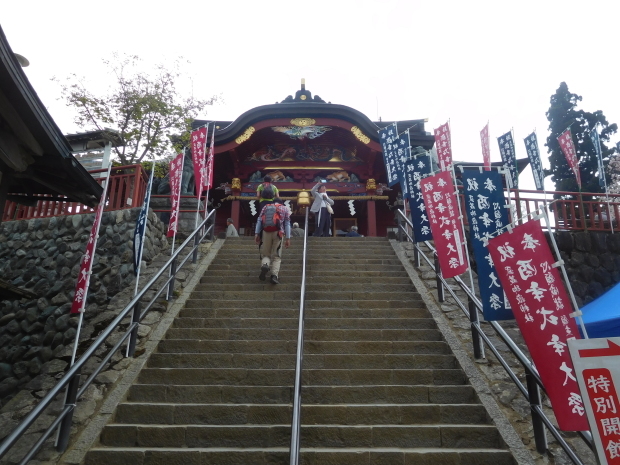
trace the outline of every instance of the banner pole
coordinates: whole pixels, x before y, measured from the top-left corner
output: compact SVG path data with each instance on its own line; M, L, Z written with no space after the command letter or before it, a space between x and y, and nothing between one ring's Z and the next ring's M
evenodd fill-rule
M561 268L562 274L572 302L575 312L571 313L569 316L577 318L585 339L589 338L582 318L582 314L577 304L566 270L554 237L550 231L550 237L557 261L556 265ZM549 221L546 210L542 210L543 215L548 229L549 227Z

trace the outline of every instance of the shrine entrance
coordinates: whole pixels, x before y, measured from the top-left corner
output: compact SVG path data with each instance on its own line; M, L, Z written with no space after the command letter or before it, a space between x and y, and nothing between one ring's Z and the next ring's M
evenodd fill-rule
M367 236L385 236L390 228L394 228L394 214L391 210L401 189L397 184L390 189L386 184L385 168L377 131L391 122L373 122L360 112L347 106L328 103L306 90L303 81L301 90L279 103L257 107L243 114L233 122L195 121L193 126L198 127L210 123L215 124L215 159L214 174L215 188L211 197L218 208L218 230L222 230L227 217L231 217L243 234L251 235L259 212L256 190L266 174L272 177L282 198L292 211L292 221L303 224L303 211L297 204L300 192L309 192L316 183L323 181L330 197L335 201L332 228L333 235L344 234L354 225L358 226L360 233ZM424 120L402 121L403 130L414 126L415 131L410 133L413 144L430 149L434 141L433 136L424 132ZM312 218L310 232L315 231Z

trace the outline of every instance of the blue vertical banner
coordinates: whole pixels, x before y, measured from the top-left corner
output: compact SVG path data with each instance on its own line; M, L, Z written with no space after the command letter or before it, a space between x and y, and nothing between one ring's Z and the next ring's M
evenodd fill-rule
M407 183L405 172L405 163L411 159L411 150L409 132L408 130L399 136L399 144L398 155L400 163L400 167L401 171L399 174L401 189L403 195L403 199L410 199L410 194L409 187ZM404 151L399 148L402 146L404 146ZM404 141L404 144L401 144L401 141Z
M542 165L536 133L534 132L527 136L524 140L534 179L537 190L544 191L544 171Z
M420 242L432 240L432 234L420 184L421 179L431 174L431 160L429 155L420 155L405 161L404 168L404 175L410 197L410 202L411 218L413 226L414 238L416 242Z
M596 154L598 163L599 181L599 186L604 189L606 186L605 174L601 148L600 139L598 132L594 128L590 133L590 138L595 149Z
M511 131L497 138L502 161L505 168L508 169L513 188L518 189L518 173L514 140Z
M378 131L383 153L384 162L386 169L388 186L391 187L400 181L403 171L403 158L405 158L405 148L410 145L403 138L399 137L396 122Z
M488 240L496 236L498 230L509 224L508 215L503 191L501 174L496 171L479 172L471 170L464 170L462 176L466 207L471 241L477 266L478 282L485 320L489 321L513 319L512 309L505 294L486 244Z
M153 162L151 175L146 190L143 205L138 216L134 233L133 248L133 257L134 273L137 277L140 267L147 220L148 211L152 187L153 177L155 167L155 163Z

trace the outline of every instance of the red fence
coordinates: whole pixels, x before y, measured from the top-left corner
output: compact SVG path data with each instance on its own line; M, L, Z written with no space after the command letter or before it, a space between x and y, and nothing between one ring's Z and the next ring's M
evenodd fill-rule
M546 201L549 205L551 228L561 230L578 230L609 231L618 229L618 220L620 216L620 194L609 194L609 204L603 194L548 191ZM142 206L148 178L141 165L129 165L112 169L105 211L111 211ZM92 213L93 209L77 202L58 200L59 196L42 194L35 196L41 199L33 206L28 206L7 200L2 221L6 221L85 213ZM511 203L515 206L515 219L520 218L544 205L545 201L543 192L534 190L512 190L510 194ZM105 174L107 170L99 169L90 172L101 185L106 181ZM45 200L50 197L54 200Z
M110 182L106 204L105 211L113 211L141 206L145 195L148 178L141 165L129 165L120 167L113 167L111 171ZM91 213L95 210L81 203L62 200L57 200L63 196L46 194L41 194L33 196L41 199L32 206L24 205L14 201L6 201L2 221L18 220L87 213ZM101 186L106 180L107 169L88 171Z

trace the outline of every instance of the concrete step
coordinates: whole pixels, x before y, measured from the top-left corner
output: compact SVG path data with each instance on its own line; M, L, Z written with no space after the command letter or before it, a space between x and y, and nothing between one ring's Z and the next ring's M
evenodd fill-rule
M263 354L296 354L296 339L288 340L212 340L190 339L164 339L158 345L158 350L160 354L167 353L192 354L203 353L248 354L258 355ZM449 347L444 341L306 341L304 347L306 354L378 354L382 355L397 354L412 355L417 354L451 354Z
M325 447L302 447L300 451L300 465L327 465L413 464L454 465L516 465L511 453L504 450L477 448L464 449L443 447L439 448L388 448L384 447L366 448L344 447L335 448ZM265 447L221 448L161 448L157 449L142 447L121 447L107 448L99 447L90 451L87 457L86 465L152 465L159 464L244 465L248 464L259 465L288 464L289 452L288 446L270 448Z
M467 380L460 369L395 369L391 370L373 369L317 369L307 369L302 376L302 381L304 385L310 384L328 386L406 385L458 385L465 384ZM163 369L146 367L142 370L139 376L138 382L146 384L168 384L191 385L197 384L212 385L287 386L293 386L294 370L270 369L216 368L207 370L196 368L173 368Z
M371 405L364 404L330 405L302 405L303 425L427 425L432 424L451 425L455 424L486 425L490 422L483 406L474 404L375 404ZM292 413L292 406L288 404L221 404L199 403L141 403L128 402L119 404L115 416L114 423L120 426L124 424L143 425L243 425L288 424ZM106 445L122 445L114 441Z
M304 369L436 369L450 369L458 367L454 355L432 354L418 354L414 355L402 354L377 355L373 354L309 354L304 356ZM293 354L237 354L215 353L164 353L162 354L154 354L149 358L148 368L235 368L258 369L295 369L295 358Z
M346 291L351 292L386 292L390 291L401 292L413 291L417 294L416 288L411 282L402 284L394 283L383 283L375 284L367 282L365 283L319 283L308 281L306 283L306 292L322 291L327 292L338 293ZM275 290L269 281L260 281L257 276L244 280L238 279L236 283L201 283L196 286L195 292L236 291L263 291L267 290L271 291ZM277 288L277 292L290 291L295 291L300 292L301 288L301 279L292 281L288 276L282 276L283 282Z
M307 279L328 279L341 277L360 278L366 279L375 278L405 278L409 280L407 273L402 269L394 271L384 271L375 269L371 270L350 269L341 269L331 270L321 269L315 277L308 269ZM256 277L260 269L260 263L257 263L258 271L256 268L244 269L228 268L224 270L217 270L210 268L204 273L203 278L219 277L236 279L243 276L249 276ZM297 270L288 270L288 277L292 280L295 278L301 280L301 267ZM283 266L280 270L284 270Z
M316 329L436 329L436 322L431 318L391 318L387 319L377 318L368 318L364 319L356 318L305 318L305 328L309 330ZM175 319L173 328L261 328L284 329L297 329L298 318L244 318L240 317L232 318L195 318L186 317Z
M350 330L328 329L310 329L305 331L305 341L312 341L432 341L442 341L442 336L439 330L433 329L360 329ZM297 336L297 329L231 328L170 328L165 338L176 339L234 340L295 340Z
M393 318L429 318L430 314L427 309L420 307L419 308L389 309L363 309L341 308L320 308L306 309L305 315L307 319L316 318L331 318L335 319L340 318L357 319L376 318L384 319ZM297 319L299 316L299 308L288 307L290 308L184 308L179 314L178 318L209 318L213 319L220 318L293 318Z
M381 447L420 448L434 447L485 448L498 448L502 446L502 440L494 426L480 425L376 425L369 426L363 425L353 427L346 425L315 425L301 424L300 441L306 447L342 447L346 441L347 447L363 447L368 448ZM187 447L191 448L208 447L287 447L290 443L290 425L275 422L270 425L190 425L168 426L139 424L131 425L110 425L105 428L101 437L102 444L123 447Z
M341 276L324 276L306 277L306 285L313 285L356 284L389 285L410 285L411 281L409 277L405 276L389 276L377 277L371 276L365 277L359 276L349 276L344 274ZM235 284L241 276L237 274L230 273L224 276L220 273L205 274L200 280L200 284ZM301 274L297 275L290 274L285 277L291 282L298 280L301 284ZM249 273L245 275L256 279L256 273Z
M302 389L303 406L314 404L322 405L331 404L427 404L477 404L478 400L473 387L469 385L441 386L430 385L358 386L323 386L305 385ZM193 403L244 404L287 404L292 402L292 386L248 386L214 385L135 384L129 389L128 402L174 403L179 404Z
M313 300L307 299L305 305L307 310L340 308L341 309L365 309L369 310L386 309L418 309L423 303L421 299L393 300L395 301L381 300L343 300L339 299L335 300L325 300L330 297L326 295L324 299ZM185 308L221 309L228 308L232 308L263 309L267 308L286 309L294 309L299 310L299 299L281 299L273 300L261 299L257 300L239 299L222 300L222 299L191 298L186 301Z
M300 297L300 293L296 291L279 290L278 284L273 286L264 291L254 291L256 290L245 291L241 289L228 291L194 291L191 299L210 300L245 301L250 300L254 301L287 300L293 300ZM373 290L367 291L342 291L334 295L333 292L318 290L306 290L306 301L330 299L328 301L340 301L344 300L353 301L373 301L378 300L386 302L397 301L421 300L417 293L402 291L385 292ZM286 284L286 278L283 276L283 284Z

